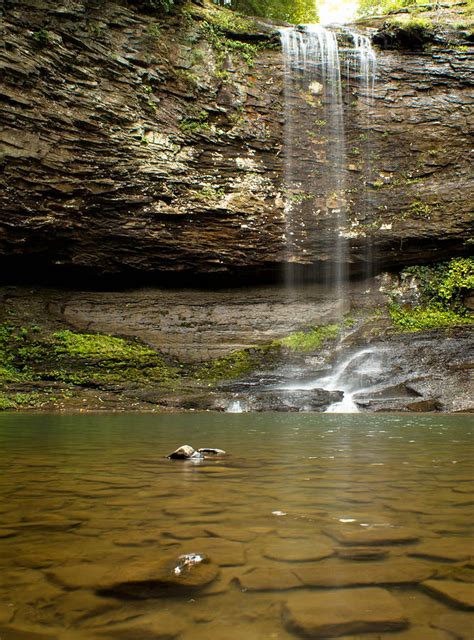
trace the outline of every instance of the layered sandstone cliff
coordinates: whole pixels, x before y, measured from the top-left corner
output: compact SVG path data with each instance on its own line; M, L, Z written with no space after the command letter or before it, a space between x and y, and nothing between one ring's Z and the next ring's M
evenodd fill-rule
M325 188L325 145L330 144L316 101L297 95L303 123L313 131L301 149L302 170L316 175L319 189L302 202L305 231L293 242L290 256L285 247L283 123L283 66L278 34L271 26L248 20L229 22L228 15L206 4L190 3L173 16L161 19L113 3L6 1L2 25L0 135L0 254L3 273L13 281L23 273L30 279L72 274L84 281L104 275L142 277L157 273L232 274L237 282L250 272L278 271L285 260L306 264L331 259L322 241L327 217L331 215L331 199ZM467 33L453 28L439 33L421 48L379 50L378 75L373 102L354 85L345 90L347 169L345 198L349 221L341 233L350 240L350 263L361 272L369 243L378 269L414 262L424 262L468 251L471 201L469 127L472 103L469 93L472 55Z

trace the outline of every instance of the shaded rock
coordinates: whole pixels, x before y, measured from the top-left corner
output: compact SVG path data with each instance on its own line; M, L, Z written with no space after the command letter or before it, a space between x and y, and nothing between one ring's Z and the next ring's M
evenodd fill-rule
M277 591L291 589L301 587L302 583L294 573L288 569L282 569L269 567L258 568L238 577L237 581L241 589L247 591Z
M343 399L343 391L330 391L323 389L314 389L309 391L303 390L266 390L256 393L252 393L249 397L245 399L251 410L259 412L268 411L290 412L309 411L324 411L332 404Z
M362 567L355 563L324 561L310 565L294 567L293 571L303 584L313 587L338 587L384 585L408 585L420 583L435 575L436 569L421 562L412 561L402 558L377 562L365 563Z
M301 635L316 638L336 637L345 634L350 634L393 631L403 629L408 626L408 621L399 603L385 590L375 588L348 590L333 592L317 592L291 595L283 608L282 614L285 625L288 629Z
M411 21L406 24L387 21L383 25L373 36L373 42L383 49L406 49L411 51L424 48L427 44L436 40L436 34L433 28Z
M418 412L427 412L438 411L443 408L442 404L436 399L427 399L409 403L405 406L409 411Z
M422 583L422 587L430 594L452 606L470 610L474 610L474 584L461 582L450 580L430 580Z
M421 537L421 533L414 530L405 528L392 526L376 527L356 527L346 525L338 527L327 527L323 530L326 534L335 539L341 544L354 546L365 545L388 545L405 544L415 542Z
M283 542L276 542L264 548L263 555L268 558L288 562L301 562L318 560L333 555L333 549L329 545L317 540L299 540L293 541L287 540Z

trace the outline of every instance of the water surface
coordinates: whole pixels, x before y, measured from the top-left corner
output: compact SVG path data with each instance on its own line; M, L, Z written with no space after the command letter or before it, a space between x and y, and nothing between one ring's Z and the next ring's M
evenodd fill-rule
M5 414L0 416L0 547L0 638L4 640L145 639L216 640L291 639L303 633L300 607L318 610L327 597L350 603L353 594L387 595L403 613L403 624L389 628L384 620L369 629L354 627L354 611L341 613L341 624L314 631L314 637L438 639L473 638L472 609L472 416L432 416L311 414L57 415ZM217 567L215 580L192 591L160 591L144 599L102 592L104 574L132 581L135 570L152 572L163 560L192 552L206 555ZM196 447L220 447L229 452L228 458L200 463L169 461L163 456L185 442Z

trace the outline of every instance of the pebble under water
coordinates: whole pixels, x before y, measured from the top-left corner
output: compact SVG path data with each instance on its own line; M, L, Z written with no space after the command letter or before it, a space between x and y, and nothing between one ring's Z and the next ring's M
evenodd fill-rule
M0 567L0 639L5 640L166 640L290 640L298 637L412 640L473 639L474 575L472 532L472 415L198 414L60 415L8 414L0 415ZM219 447L229 452L227 457L194 462L166 460L165 456L184 443L196 447Z

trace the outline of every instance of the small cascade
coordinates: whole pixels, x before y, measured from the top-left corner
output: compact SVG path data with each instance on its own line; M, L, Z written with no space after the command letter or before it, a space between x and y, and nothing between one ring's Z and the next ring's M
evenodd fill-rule
M244 412L244 408L239 400L234 400L229 403L229 404L226 409L225 408L226 413L242 413Z
M372 48L370 39L366 35L348 32L349 37L353 40L354 45L354 49L348 49L346 53L346 77L350 79L355 79L365 94L372 101L375 87L376 67L376 58L374 50Z
M353 398L356 394L368 392L379 383L385 369L385 361L389 351L372 348L363 348L348 356L335 365L331 372L302 384L288 385L287 390L305 389L303 390L324 389L330 391L343 391L344 395L342 400L329 406L326 412L332 413L347 412L358 412L358 408Z

